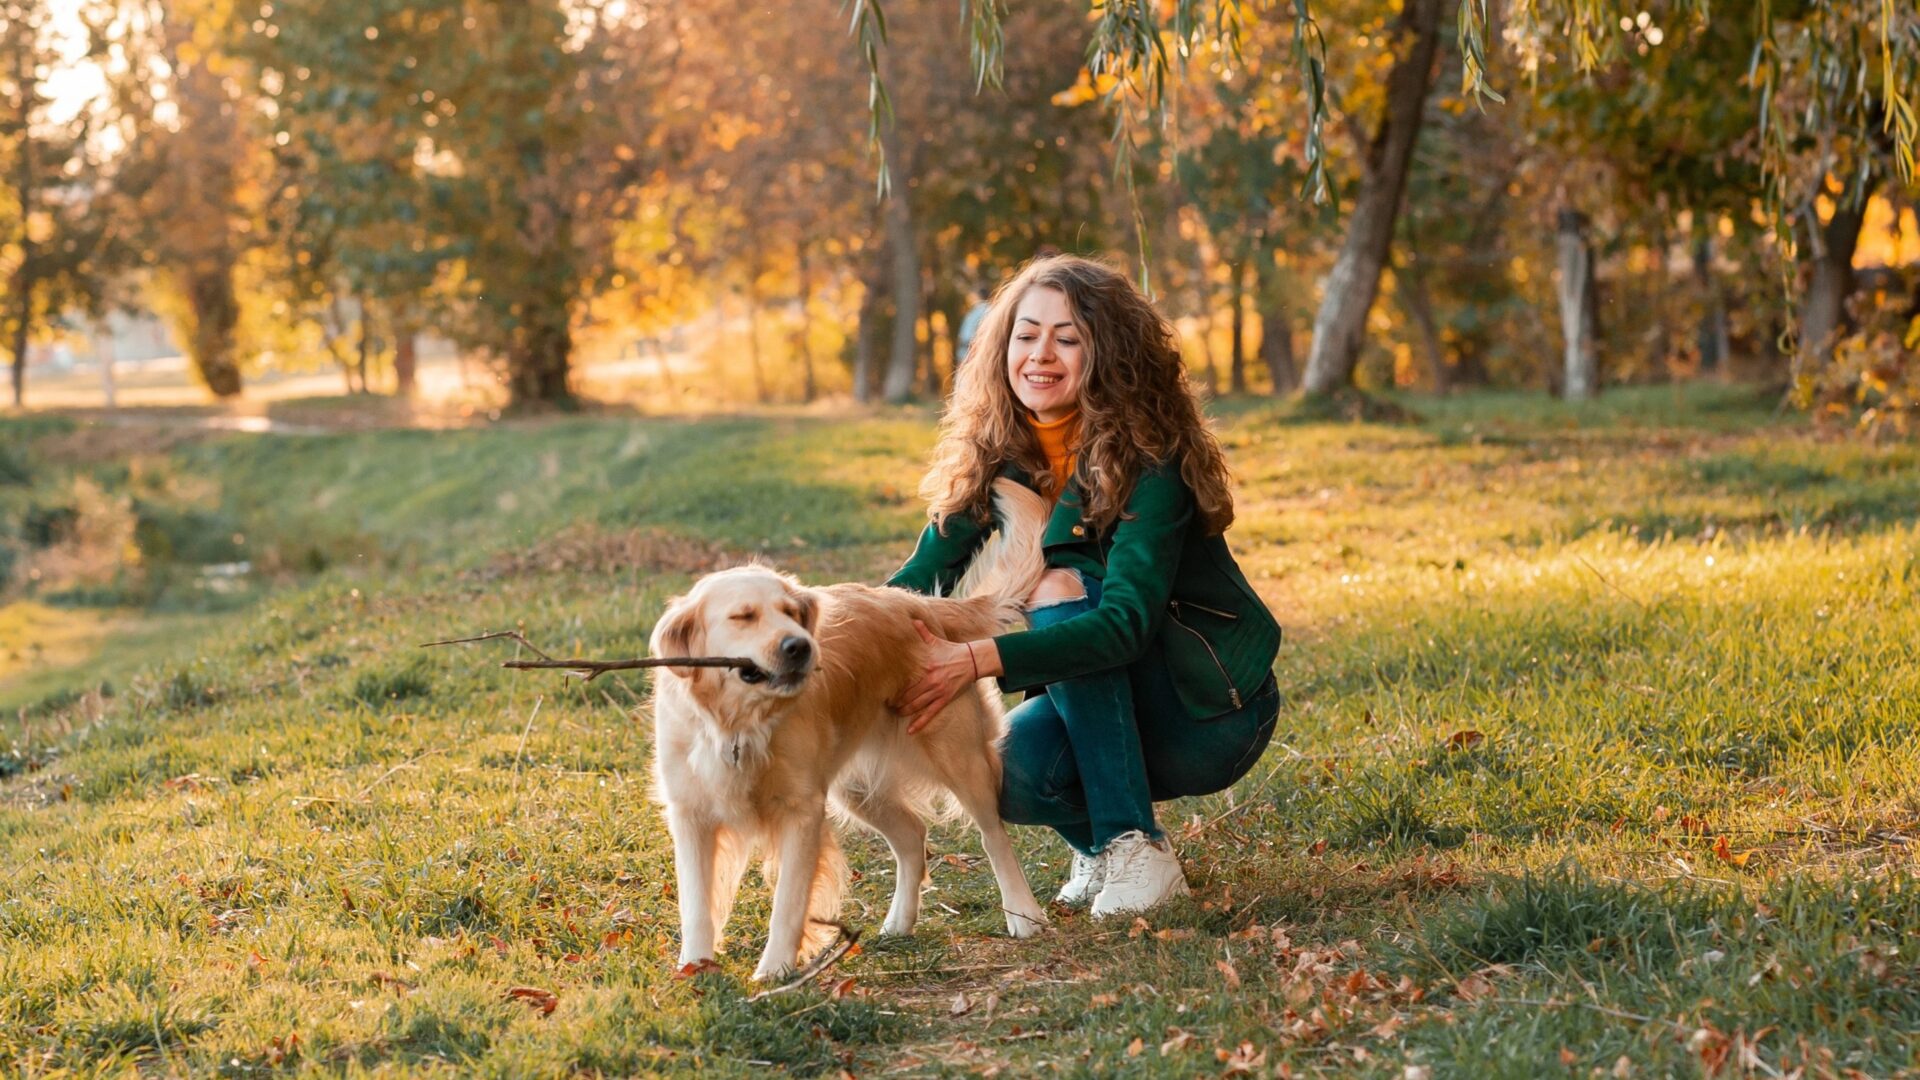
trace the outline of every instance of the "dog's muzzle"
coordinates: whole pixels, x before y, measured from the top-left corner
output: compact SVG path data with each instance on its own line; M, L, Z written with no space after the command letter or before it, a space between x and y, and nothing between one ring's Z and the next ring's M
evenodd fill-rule
M739 670L739 676L743 682L752 685L765 684L776 692L789 693L797 691L814 668L814 648L809 638L791 634L780 642L777 650L778 660L772 667L760 666Z

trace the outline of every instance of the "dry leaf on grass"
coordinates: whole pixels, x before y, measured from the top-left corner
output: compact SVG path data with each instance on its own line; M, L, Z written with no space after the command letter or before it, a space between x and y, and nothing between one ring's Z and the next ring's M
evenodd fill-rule
M558 1001L557 995L550 991L532 987L512 987L505 993L508 1000L518 1000L538 1010L542 1016L551 1015L557 1007Z
M1446 745L1449 750L1457 750L1468 749L1483 743L1487 737L1479 730L1466 729L1452 733L1446 740Z
M1231 989L1239 989L1242 985L1240 977L1232 961L1223 959L1215 962L1216 970L1220 973L1227 986Z

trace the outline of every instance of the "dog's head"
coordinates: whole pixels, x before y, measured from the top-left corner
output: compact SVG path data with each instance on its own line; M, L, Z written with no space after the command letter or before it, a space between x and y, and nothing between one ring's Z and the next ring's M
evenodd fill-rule
M788 575L759 565L716 572L700 579L689 593L672 601L654 628L649 649L655 657L722 657L748 659L755 666L743 669L667 667L668 671L693 679L697 693L710 700L735 693L757 698L793 696L800 691L819 660L813 633L818 617L818 601L813 592Z

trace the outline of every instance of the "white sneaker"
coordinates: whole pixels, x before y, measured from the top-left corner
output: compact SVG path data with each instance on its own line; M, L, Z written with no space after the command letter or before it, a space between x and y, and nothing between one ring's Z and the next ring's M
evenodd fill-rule
M1091 913L1095 918L1146 910L1170 898L1190 893L1179 862L1166 839L1155 841L1136 829L1112 839L1105 849L1105 883L1093 901Z
M1074 850L1070 876L1055 897L1056 902L1073 906L1089 904L1103 887L1106 879L1106 854L1086 855Z

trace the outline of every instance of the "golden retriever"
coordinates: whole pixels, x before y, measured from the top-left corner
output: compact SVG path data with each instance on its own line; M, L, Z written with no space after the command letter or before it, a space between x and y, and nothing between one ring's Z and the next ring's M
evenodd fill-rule
M914 928L927 875L926 820L949 794L976 823L996 879L1010 935L1026 938L1046 924L997 813L1004 717L997 689L988 681L956 697L924 731L910 737L887 703L922 671L923 644L912 624L916 618L947 640L975 640L1022 621L1021 605L1044 570L1040 539L1048 509L1038 494L1008 480L994 489L999 528L960 584L961 599L927 597L906 590L846 584L811 589L768 567L750 566L709 574L669 605L651 635L655 657L723 656L750 659L753 669L662 667L653 692L655 790L673 837L682 933L679 964L703 966L716 955L745 865L756 850L765 852L764 876L773 883L772 922L753 978L767 979L793 968L803 945L811 950L830 941L848 875L845 860L825 819L829 808L882 834L896 860L895 890L882 932L907 935Z

